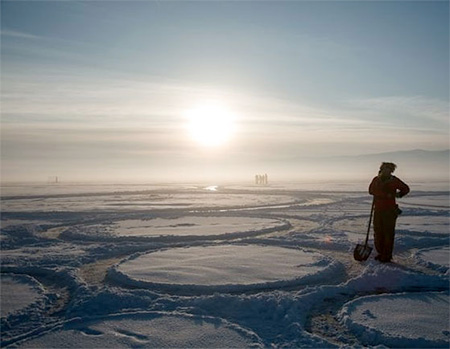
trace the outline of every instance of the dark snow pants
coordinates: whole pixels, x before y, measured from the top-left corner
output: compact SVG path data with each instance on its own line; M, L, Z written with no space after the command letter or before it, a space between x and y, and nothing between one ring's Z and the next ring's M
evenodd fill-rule
M394 244L395 230L396 220L398 215L396 207L395 209L381 210L375 210L373 223L374 229L374 241L375 247L378 253L378 259L383 262L391 261Z

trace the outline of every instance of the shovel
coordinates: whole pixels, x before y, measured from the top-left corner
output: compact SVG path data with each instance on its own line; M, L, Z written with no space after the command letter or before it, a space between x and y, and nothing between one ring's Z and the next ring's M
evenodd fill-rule
M368 226L367 233L364 245L360 244L357 244L353 252L354 259L358 261L366 261L370 255L372 251L372 247L368 246L368 241L371 224L374 207L374 202L373 200L372 204L369 221Z

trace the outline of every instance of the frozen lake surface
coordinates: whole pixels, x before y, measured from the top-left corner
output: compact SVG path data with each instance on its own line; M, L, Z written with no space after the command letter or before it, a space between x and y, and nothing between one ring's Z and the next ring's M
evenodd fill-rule
M120 282L143 287L155 288L163 286L168 289L178 290L182 288L189 292L194 290L215 292L222 291L245 290L263 288L272 288L295 284L304 283L313 279L330 277L336 268L332 268L332 263L319 253L274 246L248 245L229 244L205 247L176 248L144 254L126 260L114 268L114 275Z
M366 262L355 262L352 257L353 246L364 240L370 212L371 198L363 187L343 183L308 185L285 184L271 185L88 185L10 185L2 187L1 245L2 252L1 297L1 346L25 348L100 347L128 348L135 347L350 347L376 346L395 347L448 347L450 343L449 312L449 186L429 186L425 183L411 184L411 194L398 202L404 213L398 219L393 263L381 264L374 260L375 250Z
M106 317L88 321L68 323L34 339L24 342L22 348L49 348L49 343L56 348L124 348L128 347L163 348L213 348L222 347L225 342L227 346L236 348L251 347L258 343L258 337L248 331L243 331L239 328L220 319L179 314L151 313L130 313L117 316Z
M6 318L11 314L21 311L30 305L38 302L42 297L43 293L43 289L37 281L31 277L24 275L6 274L2 274L0 289L1 301L0 303L1 307L0 312L2 318Z
M449 303L448 295L441 293L431 293L407 293L362 297L345 304L340 314L344 322L356 334L372 345L377 345L382 338L383 344L392 347L416 346L425 347L448 347Z

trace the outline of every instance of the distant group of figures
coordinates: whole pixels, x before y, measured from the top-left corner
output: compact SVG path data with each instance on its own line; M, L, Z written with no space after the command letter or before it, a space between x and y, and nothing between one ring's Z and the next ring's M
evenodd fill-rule
M257 175L259 174L255 175L255 184L259 185L262 184L268 184L268 176L267 174L261 175Z
M49 176L48 179L47 183L50 184L55 184L59 183L59 181L58 176Z

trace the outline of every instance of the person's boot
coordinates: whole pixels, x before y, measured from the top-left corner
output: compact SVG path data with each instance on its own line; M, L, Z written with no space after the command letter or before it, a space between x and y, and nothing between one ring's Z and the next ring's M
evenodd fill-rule
M377 255L374 259L382 263L386 263L391 262L391 259L393 258L381 255Z

